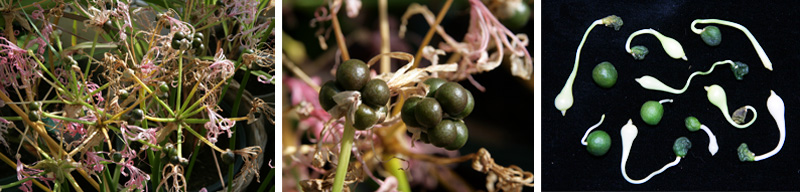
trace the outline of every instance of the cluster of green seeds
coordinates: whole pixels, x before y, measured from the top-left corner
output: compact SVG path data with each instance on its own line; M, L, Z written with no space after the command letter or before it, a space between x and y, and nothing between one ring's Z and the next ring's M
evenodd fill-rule
M362 61L357 59L351 59L344 62L337 68L336 79L326 82L321 86L319 94L319 101L324 110L329 111L337 105L333 98L333 96L343 91L359 91L361 94L362 104L357 108L353 122L354 129L365 130L380 122L381 118L381 114L388 114L388 110L386 106L390 98L389 88L386 82L380 79L372 79L369 70L369 66Z
M417 96L409 98L405 101L401 111L401 117L407 126L422 128L421 141L450 150L455 150L464 146L468 137L468 129L462 119L469 115L472 111L474 107L474 99L471 93L459 84L454 82L449 82L439 78L431 78L422 82L430 87L426 97L421 97Z
M174 33L173 38L172 36L171 47L174 49L179 49L181 48L181 44L186 43L190 45L189 49L193 49L197 51L198 52L202 52L205 50L205 46L203 44L203 40L204 36L202 33L198 32L194 34L187 35L184 33L179 31L179 32Z

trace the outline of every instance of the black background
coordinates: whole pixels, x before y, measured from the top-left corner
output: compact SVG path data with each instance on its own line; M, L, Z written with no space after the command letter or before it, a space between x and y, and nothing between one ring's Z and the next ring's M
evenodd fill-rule
M719 3L703 1L614 2L606 1L543 1L542 6L542 181L542 190L800 190L800 162L797 157L799 152L796 129L799 100L795 94L798 87L796 80L800 58L798 43L798 12L792 2L752 1L747 4L725 2ZM628 158L627 173L633 179L641 179L675 159L671 147L676 137L687 136L694 146L680 163L640 185L629 184L620 173L621 150L620 128L631 118L639 131ZM745 34L735 28L718 25L722 33L722 43L716 47L707 46L690 28L692 20L714 18L736 22L748 28L762 46L772 62L774 71L765 68ZM598 25L589 35L582 50L580 64L573 90L575 102L564 117L554 106L554 100L566 81L573 66L576 49L587 27L594 21L613 14L620 16L625 23L619 31ZM739 162L735 149L744 141L757 156L769 152L777 145L779 134L776 124L766 107L766 100L772 89L785 101L787 134L783 149L773 157L757 162ZM748 63L751 72L741 81L736 81L728 65L720 65L709 75L695 77L686 93L679 95L643 89L634 79L646 75L654 76L669 86L681 88L693 71L707 71L714 62L728 59ZM755 123L747 129L738 129L728 124L717 107L708 102L703 86L720 84L727 92L729 112L745 105L752 105L760 113ZM652 28L679 41L687 54L688 61L672 59L665 53L658 40L653 35L641 35L633 39L632 45L646 45L651 51L643 61L635 61L623 48L630 33L645 28ZM612 147L604 157L591 156L579 141L588 127L596 123L602 114L606 114L605 122L596 130L604 130L611 135ZM603 61L611 61L619 73L617 84L609 89L599 88L591 78L591 68ZM649 126L642 121L638 111L646 100L674 99L674 103L664 104L664 117L657 126ZM690 115L696 117L716 134L720 149L714 157L707 151L708 137L703 131L690 132L685 128L683 119Z

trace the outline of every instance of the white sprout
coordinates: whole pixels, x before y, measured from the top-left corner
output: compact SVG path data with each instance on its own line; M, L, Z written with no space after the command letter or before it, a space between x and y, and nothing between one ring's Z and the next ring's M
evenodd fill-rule
M777 123L780 135L780 139L777 146L771 151L765 154L756 156L748 149L746 144L744 142L738 149L741 162L742 161L758 161L766 159L776 154L781 150L783 145L785 141L785 106L783 100L773 91L771 91L771 94L767 101L767 106L770 113L773 117Z
M604 120L605 116L604 113L601 117L600 121L594 125L589 128L585 133L581 140L581 144L585 146L589 144L588 143L586 140L590 132L594 129L600 126Z
M772 64L770 60L758 42L748 29L741 25L737 23L723 20L715 19L695 19L691 24L691 28L693 32L697 34L701 34L702 30L695 27L696 24L718 24L725 25L736 28L740 30L745 33L745 34L749 39L753 45L763 64L768 70L772 71Z
M713 156L718 152L719 148L716 137L708 127L704 125L701 125L700 128L704 131L705 131L709 138L709 142L708 149L712 156Z
M743 107L743 108L751 110L754 114L754 115L751 121L745 124L738 124L732 120L729 114L728 110L726 94L724 90L720 85L714 84L714 85L703 87L707 92L707 96L709 101L720 109L727 121L733 126L740 129L749 127L756 120L757 116L757 111L752 106L748 105Z
M620 131L622 139L623 149L621 165L620 169L624 177L629 183L634 184L641 184L646 182L656 175L661 173L670 167L677 165L683 157L677 156L674 161L667 164L660 169L652 173L643 179L639 180L634 180L630 178L627 174L626 169L626 165L627 159L629 155L632 144L638 134L638 130L636 126L632 124L632 120L629 119L628 123L622 127Z
M647 75L643 76L639 78L635 79L642 87L646 89L666 92L674 94L681 94L685 92L688 88L693 77L697 75L705 75L709 74L714 70L717 65L725 64L729 64L734 65L734 62L730 60L721 61L715 62L709 70L705 72L697 71L691 74L688 79L684 87L680 90L670 87L654 77Z
M688 60L681 45L678 41L672 38L665 36L657 31L652 29L642 29L631 34L627 40L626 45L626 51L630 54L635 56L630 47L631 40L636 36L643 34L651 34L658 38L667 54L671 57L675 59L679 59Z
M576 52L575 61L572 72L571 72L569 77L561 91L556 97L555 102L554 102L557 109L561 111L563 117L566 111L572 106L574 101L572 91L572 86L574 82L579 64L580 52L590 31L597 25L601 25L602 24L608 27L612 27L616 30L620 30L619 29L623 23L620 17L615 15L611 15L593 22L586 31Z

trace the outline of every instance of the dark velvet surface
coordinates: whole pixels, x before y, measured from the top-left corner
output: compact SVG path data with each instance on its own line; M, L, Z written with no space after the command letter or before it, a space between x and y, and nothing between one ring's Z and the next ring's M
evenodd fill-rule
M542 169L542 190L800 190L800 170L797 121L800 100L797 95L800 51L798 44L798 22L800 18L795 1L751 1L746 4L696 1L619 2L593 1L542 1ZM620 168L622 150L620 128L631 118L640 131L633 144L627 163L627 174L634 179L641 179L675 159L671 146L678 137L687 136L694 146L680 163L640 185L629 184L623 177ZM722 33L722 43L716 47L707 46L689 27L693 19L715 18L736 22L748 28L762 46L772 62L774 71L765 68L752 45L743 32L731 27L718 25ZM572 70L576 50L585 31L592 22L612 14L620 16L625 23L619 31L598 25L589 35L582 50L580 63L573 89L574 103L564 117L554 106L554 101ZM786 141L781 151L771 158L757 162L739 162L736 149L744 141L757 156L771 151L778 144L779 134L775 121L766 108L766 101L772 89L786 102ZM695 77L686 92L680 95L643 89L634 79L646 75L654 76L671 87L681 88L693 71L707 71L715 61L729 60L746 62L750 67L750 73L741 82L735 79L728 65L720 65L709 75ZM720 84L727 92L729 112L745 105L752 105L758 112L758 119L747 129L738 129L728 124L718 108L709 102L703 86ZM640 35L633 39L632 45L646 45L651 53L642 61L635 61L624 49L628 36L636 30L651 28L679 41L687 54L688 61L672 59L665 52L656 38L651 35ZM591 156L579 141L588 127L598 122L602 114L607 114L604 123L596 130L604 130L611 135L612 147L604 157ZM618 69L619 76L616 85L609 89L600 88L591 80L592 67L603 61L609 61ZM664 104L665 113L659 125L651 126L644 123L639 115L640 105L649 100L659 100L669 98L676 102ZM684 127L684 118L694 116L716 133L720 149L714 157L707 151L708 137L703 131L691 132Z

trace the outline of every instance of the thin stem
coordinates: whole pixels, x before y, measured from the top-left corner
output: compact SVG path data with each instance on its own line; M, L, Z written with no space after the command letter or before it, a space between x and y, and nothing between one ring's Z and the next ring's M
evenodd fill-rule
M449 9L453 1L454 0L447 0L438 14L434 24L431 26L421 44L415 56L414 62L412 66L409 70L412 69L417 68L422 57L422 54L425 47L429 44L431 39L437 28L443 19L446 13Z
M92 47L88 56L90 58L92 58L94 55L95 50L97 42L97 40L100 34L101 33L97 32L94 37L93 44L92 42ZM91 64L91 60L93 59L87 59L86 67L84 70L83 78L88 82L88 77L89 71ZM84 87L86 87L85 85Z
M275 169L273 168L274 169L270 169L270 171L263 181L262 181L260 186L257 191L260 192L264 192L267 186L271 181L272 177L273 179ZM274 184L272 188L271 190L274 190Z
M342 54L342 61L346 61L350 59L349 53L347 49L346 44L338 19L338 14L331 6L331 11L330 9L332 19L332 23L334 30L337 43Z
M184 125L185 126L187 131L188 131L197 137L197 138L205 143L215 150L221 153L226 151L219 148L214 144L209 141L203 136L198 133L191 128L191 127Z
M351 119L346 119L344 131L340 148L340 153L336 170L333 187L333 192L341 192L344 187L344 180L346 176L351 154L352 144L353 146L354 135L355 129L352 124L353 120Z
M391 51L390 36L388 20L388 5L387 0L379 0L379 10L381 42L381 54L389 53ZM389 73L391 69L390 68L390 59L388 55L381 56L381 73Z

